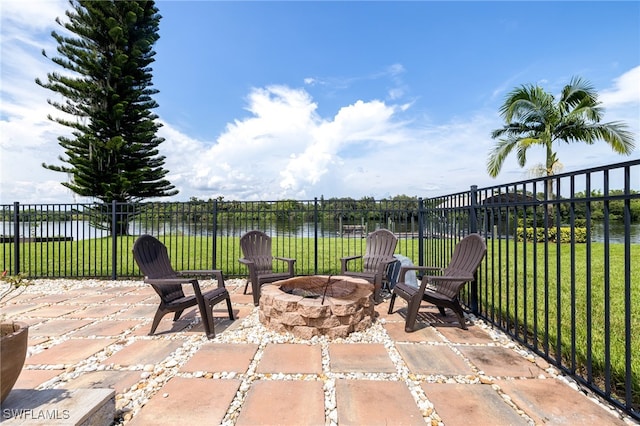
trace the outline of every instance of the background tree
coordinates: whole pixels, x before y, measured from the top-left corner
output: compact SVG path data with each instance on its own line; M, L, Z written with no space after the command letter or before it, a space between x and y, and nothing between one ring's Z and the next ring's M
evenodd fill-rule
M152 89L151 64L154 60L153 44L159 39L158 30L161 17L153 1L111 1L71 1L72 10L66 12L69 22L59 24L72 35L68 36L54 31L51 36L57 41L59 57L50 58L54 63L67 71L63 74L56 72L47 74L47 83L36 78L36 83L64 97L64 102L48 100L49 104L66 115L49 119L71 129L71 136L59 136L58 140L66 154L58 158L67 165L42 165L48 169L69 174L71 181L61 183L80 196L94 197L106 204L101 210L103 219L111 213L111 203L139 201L144 198L172 196L178 192L165 177L168 171L163 168L165 157L159 155L158 146L165 140L155 135L160 126L151 110L159 105L151 97L159 91ZM110 230L118 235L127 233L130 214L118 209L116 228ZM111 228L111 220L107 220L106 228Z
M499 140L490 153L487 162L488 173L494 178L498 175L507 156L515 149L519 166L524 167L526 163L526 155L529 148L536 145L544 147L546 155L545 170L547 176L552 176L560 165L557 154L553 149L554 142L581 142L592 144L599 140L606 141L616 153L629 155L635 147L632 134L624 123L618 122L601 123L603 111L595 90L589 83L575 76L563 89L558 100L538 86L524 85L509 92L499 112L506 122L505 127L492 131L492 138ZM553 198L553 179L547 179L547 197ZM552 205L548 203L548 212L551 213Z

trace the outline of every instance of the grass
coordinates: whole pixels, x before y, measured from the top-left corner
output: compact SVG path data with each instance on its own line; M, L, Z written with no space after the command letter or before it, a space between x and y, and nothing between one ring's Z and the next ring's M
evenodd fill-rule
M632 245L629 258L625 258L624 245L612 244L606 253L604 243L591 243L591 252L587 253L587 245L576 245L573 255L569 244L550 244L545 248L544 244L515 244L504 241L490 242L486 267L483 271L489 284L481 290L485 315L501 317L503 326L557 359L562 356L564 365L586 378L592 375L605 390L604 379L610 373L612 391L624 400L626 356L630 356L632 399L634 405L640 408L640 336L640 263L630 260L640 258L640 245ZM630 270L630 297L625 297L625 264ZM625 335L626 320L630 321L629 336ZM586 371L591 359L592 371ZM624 316L627 309L630 313L629 317ZM628 344L630 351L624 350Z
M569 244L554 244L518 243L511 240L489 240L487 258L480 271L480 299L481 312L541 351L562 360L564 365L586 378L595 380L606 391L604 380L610 374L611 391L623 399L627 355L630 359L634 407L640 407L640 262L633 262L629 259L640 259L640 245L631 245L630 257L625 257L623 244L610 244L608 252L602 242L576 246L573 254ZM21 243L22 270L33 276L86 277L111 277L114 251L112 238L65 242ZM296 271L301 275L315 273L315 256L318 260L318 274L336 274L340 272L340 257L364 252L364 238L318 238L318 252L314 254L313 239L277 237L273 247L275 255L297 258ZM163 238L176 269L209 269L212 262L214 241L212 237L188 237L174 235ZM236 260L241 257L238 237L217 237L215 241L217 265L228 276L245 276L247 270ZM136 237L121 237L116 240L115 261L118 277L139 277L139 272L130 251ZM418 253L417 240L401 240L397 251L415 259ZM3 244L4 265L10 265L13 245ZM630 297L625 297L625 265L630 269ZM626 309L630 312L630 342L625 334ZM442 247L450 242L425 241L426 248ZM592 372L585 370L591 360Z

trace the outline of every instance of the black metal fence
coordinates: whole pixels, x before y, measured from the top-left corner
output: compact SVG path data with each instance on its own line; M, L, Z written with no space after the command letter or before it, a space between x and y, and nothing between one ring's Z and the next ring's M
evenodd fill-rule
M320 199L249 202L215 200L180 203L98 204L13 204L0 206L3 268L11 274L23 272L32 277L72 278L95 277L115 279L141 276L130 253L135 238L145 232L159 237L167 246L175 269L222 269L226 276L245 276L247 271L240 263L239 237L250 229L262 229L272 236L274 255L297 258L296 271L299 275L339 273L339 257L364 253L366 234L378 228L388 228L399 237L396 253L409 257L414 264L445 266L458 239L470 232L479 232L487 239L488 252L475 280L461 296L468 309L500 329L636 419L640 417L640 197L640 159L592 169L483 188L432 198L399 197L391 200Z

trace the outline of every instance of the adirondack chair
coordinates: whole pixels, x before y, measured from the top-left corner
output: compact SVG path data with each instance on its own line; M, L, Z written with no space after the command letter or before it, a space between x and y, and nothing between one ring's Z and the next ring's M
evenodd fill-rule
M240 240L240 245L244 257L239 259L239 262L248 267L249 276L244 289L244 294L246 294L249 283L251 283L253 300L255 306L259 306L260 293L260 289L263 284L269 283L293 277L294 275L294 266L296 259L280 257L273 257L272 250L271 237L262 231L252 230L243 235ZM274 271L274 260L282 261L287 263L287 271L283 272L278 272Z
M381 300L381 291L384 277L386 276L385 272L389 264L396 261L393 256L397 243L397 238L391 231L384 229L380 229L373 232L367 236L365 251L365 255L356 255L341 258L341 275L362 278L374 284L374 301L378 304ZM349 262L353 261L362 258L363 266L362 271L349 270Z
M170 263L166 246L153 236L147 235L142 235L135 242L133 246L134 259L145 276L144 281L152 286L160 298L160 304L155 314L149 335L153 335L162 318L168 313L174 312L174 321L178 320L185 309L198 305L206 334L209 339L215 337L215 333L212 312L213 306L222 301L226 301L230 320L234 319L229 293L225 287L222 271L218 270L196 270L174 271ZM211 276L217 278L217 287L203 293L195 276ZM185 295L181 284L192 284L194 295Z
M456 246L450 262L446 268L441 268L425 266L403 266L400 271L399 281L394 288L391 297L388 313L393 313L394 303L397 295L406 300L408 304L405 325L405 332L413 332L419 309L423 300L436 305L441 315L446 316L445 308L450 308L456 314L462 329L467 329L465 322L463 310L459 302L459 294L465 283L475 280L474 275L487 251L484 239L478 234L470 234L461 240ZM405 274L410 270L434 272L436 274L424 275L419 287L410 285L405 282Z

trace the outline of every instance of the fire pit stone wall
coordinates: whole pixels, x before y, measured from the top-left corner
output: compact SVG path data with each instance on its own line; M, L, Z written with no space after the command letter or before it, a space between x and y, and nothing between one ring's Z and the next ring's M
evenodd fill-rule
M343 276L312 276L308 277L297 277L265 285L261 289L261 295L259 307L259 319L262 324L277 332L288 332L299 338L309 339L315 336L324 335L331 339L344 338L354 331L362 331L370 327L375 317L373 297L374 286L365 280ZM324 285L328 282L329 286Z

